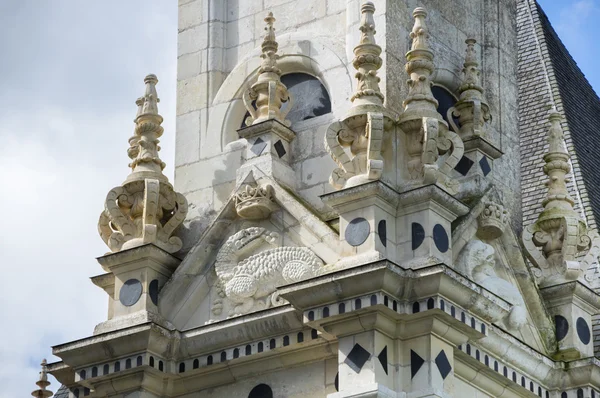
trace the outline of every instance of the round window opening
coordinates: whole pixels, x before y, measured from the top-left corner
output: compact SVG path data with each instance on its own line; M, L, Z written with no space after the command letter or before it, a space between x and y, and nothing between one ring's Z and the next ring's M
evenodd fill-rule
M250 394L249 394L248 398L273 398L273 394L272 390L268 385L264 384L259 384L251 390Z
M286 117L292 124L301 121L306 120L332 112L331 111L331 103L329 95L323 84L316 77L303 73L292 73L281 76L281 81L287 88L293 100L292 107ZM245 120L250 114L247 112L242 121L241 128L246 127ZM289 101L283 105L284 111L289 105Z

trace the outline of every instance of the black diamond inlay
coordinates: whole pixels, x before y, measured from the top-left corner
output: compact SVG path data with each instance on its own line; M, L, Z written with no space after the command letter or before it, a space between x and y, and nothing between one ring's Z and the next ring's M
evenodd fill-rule
M456 172L457 171L464 176L466 176L469 171L474 163L472 160L465 156L463 156L460 161L459 161L455 167Z
M585 345L589 344L591 337L590 329L587 322L584 318L580 317L579 317L576 322L576 327L579 338L584 345Z
M486 156L484 156L480 159L479 164L481 169L485 177L486 176L491 172L491 167L488 160Z
M150 282L149 287L149 295L153 304L158 305L159 284L158 280L155 279Z
M252 146L251 149L252 152L258 156L260 156L266 147L267 145L260 137L256 139L256 140Z
M383 349L378 356L379 361L383 368L387 376L388 372L388 368L387 351L387 346L383 348Z
M370 357L370 353L366 350L359 344L355 344L354 346L348 355L345 361L346 364L357 373L359 373L363 366L368 361Z
M418 223L412 223L412 250L416 250L423 242L425 237L425 233L424 229L422 225Z
M569 330L569 326L568 321L564 317L560 315L556 315L555 317L556 331L556 335L557 341L560 341L565 338Z
M278 140L274 145L274 147L280 159L281 158L286 154L286 151L283 144L281 140Z
M423 358L418 355L415 351L411 350L411 380L415 376L425 362Z
M443 379L445 379L448 375L451 372L452 368L444 351L443 349L438 355L435 360L436 365L438 368Z
M384 247L388 246L387 245L387 233L386 220L381 220L378 224L378 234L381 242Z
M433 236L434 242L436 246L441 253L445 253L449 247L449 239L447 233L442 225L436 224L433 229Z

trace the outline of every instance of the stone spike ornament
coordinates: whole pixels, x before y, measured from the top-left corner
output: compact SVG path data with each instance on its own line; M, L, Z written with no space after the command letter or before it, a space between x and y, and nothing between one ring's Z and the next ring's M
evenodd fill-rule
M438 101L434 98L431 88L432 84L431 77L435 69L433 53L429 47L429 32L426 22L427 11L423 8L419 7L414 10L413 15L415 22L410 36L412 40L411 50L407 54L406 70L410 78L407 81L409 92L404 102L404 110L399 119L399 125L405 135L406 161L407 168L404 173L408 189L416 186L437 183L453 194L458 190L458 183L451 178L452 170L460 160L464 152L464 144L458 135L449 130L447 124L437 111ZM438 163L440 156L449 153L442 162Z
M463 80L459 90L459 100L456 105L448 110L447 118L450 122L455 132L457 132L464 141L474 137L484 137L487 135L486 130L487 125L492 119L489 106L484 96L484 90L480 82L480 70L475 49L476 39L466 39L467 46L465 60L463 70ZM459 117L460 128L455 124L454 117Z
M357 88L351 99L353 103L353 108L361 108L368 107L371 112L373 107L380 108L383 106L384 96L381 92L379 86L380 79L377 75L377 71L382 67L382 60L380 56L382 50L380 46L376 44L375 35L376 32L375 27L374 16L375 8L373 2L365 2L361 8L361 23L359 29L361 32L360 42L354 49L355 57L353 61L353 65L357 72L355 76L357 80Z
M31 395L36 398L47 398L53 396L53 392L46 389L51 383L48 381L47 370L47 362L45 358L41 363L42 370L39 373L39 378L36 384L39 388L33 391Z
M361 7L360 42L354 49L355 58L352 63L356 70L357 90L351 98L352 104L349 113L344 119L331 124L325 136L325 146L332 157L339 167L334 169L330 177L330 184L337 189L358 185L367 182L380 179L384 163L382 155L382 149L384 133L392 124L392 120L383 105L384 97L379 88L380 79L377 75L377 71L382 65L382 60L380 56L382 50L375 40L375 25L373 16L375 8L372 2L365 2ZM349 148L349 154L345 148Z
M144 80L146 87L145 95L136 101L138 108L135 120L135 135L129 139L130 147L127 152L132 161L129 165L132 171L123 184L112 189L106 197L104 210L100 216L98 226L99 233L112 252L116 252L138 246L151 243L170 253L180 250L182 246L182 240L172 235L174 231L184 220L188 210L187 201L183 195L174 191L166 176L162 172L165 166L159 157L159 138L164 130L161 126L163 119L158 113L158 98L156 90L157 79L155 75L148 75Z
M250 89L244 92L243 99L245 106L250 114L245 122L247 126L254 125L269 120L274 119L284 124L289 127L291 124L286 118L293 105L293 100L286 87L281 81L282 72L277 65L278 56L278 42L276 41L274 23L276 19L270 11L264 20L266 23L264 39L261 46L262 52L261 56L262 60L257 81L252 85ZM288 103L285 109L281 109L284 103Z
M545 286L577 279L582 275L582 269L578 260L579 253L590 250L591 241L587 226L580 216L574 209L574 202L567 189L567 174L571 171L570 157L564 146L564 137L561 125L561 116L554 108L549 115L550 126L548 136L548 151L544 156L544 173L549 177L547 182L548 192L542 203L543 209L535 223L526 228L523 234L524 245L532 262L538 267L533 272L539 280L541 286Z

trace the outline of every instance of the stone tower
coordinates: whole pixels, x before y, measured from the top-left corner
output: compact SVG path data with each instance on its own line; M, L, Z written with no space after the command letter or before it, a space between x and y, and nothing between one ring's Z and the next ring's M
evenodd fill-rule
M158 107L157 76L145 77L145 94L137 100L134 136L129 139L130 175L107 195L97 228L111 252L97 259L105 273L91 279L108 294L108 316L89 338L53 347L61 361L47 366L63 385L58 393L72 397L246 397L250 398L351 397L596 397L600 388L592 324L600 309L598 266L600 237L581 197L586 185L570 183L582 158L570 143L572 117L555 98L539 112L537 100L519 95L518 88L552 92L552 79L540 80L521 55L534 53L543 66L548 52L533 50L541 44L540 10L534 0L179 0L178 81L175 181L171 184L162 172L158 139L164 133ZM522 140L534 135L539 144L529 156L539 156L539 164L530 170L542 179L533 196L522 185ZM535 107L535 117L522 110Z

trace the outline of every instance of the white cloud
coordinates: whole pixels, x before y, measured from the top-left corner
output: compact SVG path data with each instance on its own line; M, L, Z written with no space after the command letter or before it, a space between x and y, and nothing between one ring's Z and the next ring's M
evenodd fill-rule
M159 76L160 111L165 118L161 157L167 164L166 174L173 177L176 64L177 4L160 0L107 0L103 2L84 2L77 0L58 0L50 3L31 0L4 0L0 6L0 45L3 49L3 61L0 66L0 208L3 216L0 231L0 261L4 282L0 291L0 316L3 326L0 330L0 356L4 365L0 377L0 398L28 396L34 388L41 359L58 360L51 356L51 346L91 335L96 324L106 319L107 295L89 281L89 277L103 273L95 258L107 251L95 228L107 191L122 182L129 172L126 152L136 110L134 102L144 91L143 77L150 72ZM51 389L56 392L59 386L53 379Z

